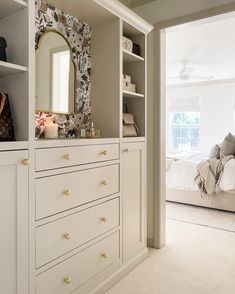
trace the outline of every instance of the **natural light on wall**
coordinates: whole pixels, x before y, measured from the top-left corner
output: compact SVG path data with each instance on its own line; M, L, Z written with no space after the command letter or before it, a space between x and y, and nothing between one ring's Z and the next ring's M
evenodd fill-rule
M70 97L68 96L69 88L69 82L70 60L70 52L68 51L61 51L63 52L58 52L53 54L53 90L52 95L53 109L55 109L59 112L69 112L69 106L68 99L63 99L66 97Z

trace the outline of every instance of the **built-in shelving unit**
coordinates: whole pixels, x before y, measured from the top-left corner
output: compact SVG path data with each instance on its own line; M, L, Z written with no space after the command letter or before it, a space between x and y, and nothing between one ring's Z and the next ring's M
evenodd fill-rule
M123 62L126 63L135 62L139 62L144 61L144 58L135 54L124 49L123 50Z
M3 61L0 61L0 91L8 94L15 131L15 137L16 141L10 142L0 142L0 150L12 150L27 149L28 146L27 142L29 138L29 84L28 61L29 52L28 19L29 15L28 6L28 2L23 0L0 0L0 36L6 39L7 45L6 51L7 55L7 62Z
M10 15L13 14L18 11L27 7L27 2L23 0L1 0L0 18L2 18Z
M7 62L0 61L0 77L2 77L13 74L23 72L27 72L27 67Z
M123 98L144 98L144 95L139 93L134 92L126 91L123 90Z
M136 92L122 90L122 97L123 101L127 106L127 111L133 114L135 122L138 127L139 131L138 139L142 138L143 139L146 135L146 35L141 31L127 23L123 21L123 35L129 39L134 43L140 45L140 55L128 51L122 48L123 56L123 74L131 77L131 83L136 84ZM124 138L126 143L129 138ZM136 141L136 139L130 138L132 140Z

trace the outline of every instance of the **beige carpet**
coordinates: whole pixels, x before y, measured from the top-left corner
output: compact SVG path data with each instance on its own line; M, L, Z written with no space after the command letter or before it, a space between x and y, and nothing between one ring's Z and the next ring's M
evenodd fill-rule
M185 204L181 204L172 202L166 202L166 217L169 219L181 221L210 227L235 232L235 213L212 209L199 207Z
M172 220L167 220L167 246L161 250L157 250L151 249L149 257L133 271L106 293L108 294L235 294L235 234L230 232Z

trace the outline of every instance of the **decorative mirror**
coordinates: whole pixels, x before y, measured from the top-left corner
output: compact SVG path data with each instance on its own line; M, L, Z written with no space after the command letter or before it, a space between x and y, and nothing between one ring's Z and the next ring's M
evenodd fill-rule
M70 114L75 113L75 106L76 72L75 65L73 62L71 50L68 42L63 35L56 31L48 30L40 38L37 51L36 49L36 111Z

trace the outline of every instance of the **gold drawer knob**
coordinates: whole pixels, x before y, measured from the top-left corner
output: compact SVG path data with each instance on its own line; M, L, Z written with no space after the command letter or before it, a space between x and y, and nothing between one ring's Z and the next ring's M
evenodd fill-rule
M65 278L64 276L64 281L66 284L70 284L72 281L71 277L67 276Z
M69 160L72 158L71 154L65 154L64 157L64 159Z
M29 159L24 159L21 161L22 165L28 166L29 164Z
M63 191L63 194L66 196L70 196L72 192L70 189L67 189Z
M101 217L100 220L105 223L108 222L108 218L106 217Z
M63 235L64 239L69 240L71 239L71 234L70 233L66 233Z
M104 253L101 253L101 257L105 259L109 258L108 257L108 254L106 252L102 252Z
M101 153L101 154L106 156L108 154L107 150L103 150Z
M123 151L124 153L128 153L129 151L128 147L127 149L126 147Z
M107 186L108 182L107 184L107 181L103 180L105 181L101 181L101 185L106 186Z

